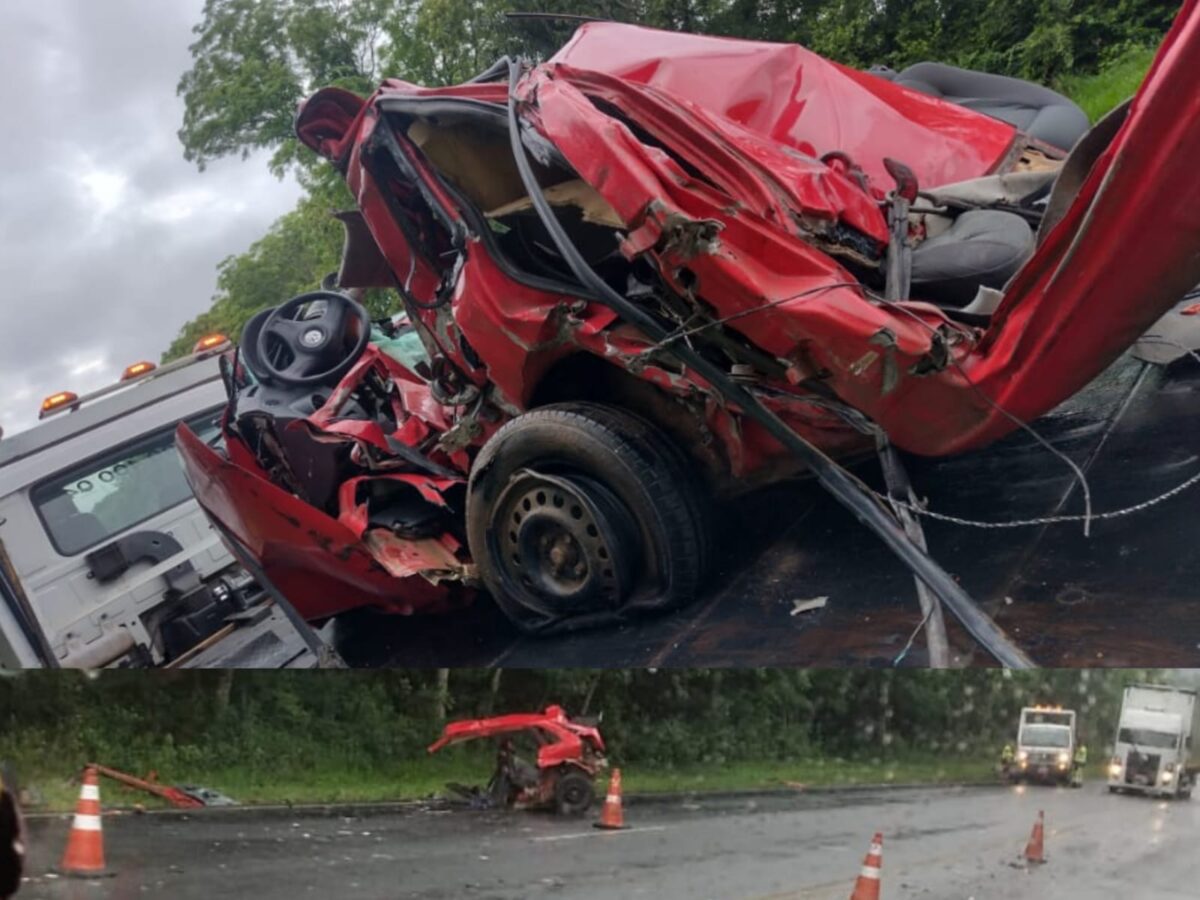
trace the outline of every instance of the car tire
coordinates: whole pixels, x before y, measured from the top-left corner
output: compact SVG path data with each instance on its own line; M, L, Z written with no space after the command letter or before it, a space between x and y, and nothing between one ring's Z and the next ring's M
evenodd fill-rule
M555 786L555 810L559 815L577 817L586 813L594 801L594 785L592 779L580 771L571 770L563 773L558 779Z
M658 428L630 412L595 403L564 403L538 408L509 421L483 446L471 471L467 502L467 538L482 580L503 612L523 631L546 633L620 621L635 615L677 608L696 597L708 555L707 499L689 459Z

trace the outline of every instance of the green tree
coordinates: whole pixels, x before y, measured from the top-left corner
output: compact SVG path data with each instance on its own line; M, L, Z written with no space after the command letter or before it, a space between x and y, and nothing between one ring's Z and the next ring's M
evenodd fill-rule
M272 150L271 169L280 175L292 164L313 165L315 158L303 153L291 127L299 101L320 86L336 85L366 94L379 80L379 56L388 19L396 5L382 0L206 0L201 22L193 28L197 38L190 48L194 63L177 85L185 105L183 125L179 132L185 157L203 169L206 163L224 156L240 154L243 158L257 150Z

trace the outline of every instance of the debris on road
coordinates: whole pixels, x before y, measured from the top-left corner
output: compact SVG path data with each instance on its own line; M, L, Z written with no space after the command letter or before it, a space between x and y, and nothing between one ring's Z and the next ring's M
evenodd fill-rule
M792 617L818 609L824 608L829 600L829 596L822 596L804 600L798 599L793 601L793 608L790 613Z
M237 805L237 801L217 791L206 787L191 785L174 786L158 784L156 773L144 779L92 762L86 769L109 778L127 787L144 791L167 801L171 806L181 809L195 809L207 807Z

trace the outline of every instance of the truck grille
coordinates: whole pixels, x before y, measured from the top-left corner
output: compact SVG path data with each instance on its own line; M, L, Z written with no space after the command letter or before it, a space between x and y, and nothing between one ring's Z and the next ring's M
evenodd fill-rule
M1132 785L1154 785L1157 779L1161 756L1134 752L1130 752L1127 761L1125 771L1125 782Z

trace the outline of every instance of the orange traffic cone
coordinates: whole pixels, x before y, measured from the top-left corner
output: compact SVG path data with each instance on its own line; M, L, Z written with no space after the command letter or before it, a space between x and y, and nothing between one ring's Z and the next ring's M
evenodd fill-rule
M623 817L622 800L621 777L620 769L614 769L612 775L599 822L594 823L594 827L609 830L618 830L626 828Z
M82 787L66 848L59 869L60 873L68 876L93 877L107 875L104 856L99 788L97 771L89 766L84 772Z
M882 843L882 834L877 832L873 837L851 895L850 900L879 900L881 887Z
M1044 811L1039 810L1038 816L1034 823L1030 838L1024 852L1024 860L1029 863L1045 863L1044 846Z

